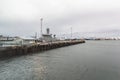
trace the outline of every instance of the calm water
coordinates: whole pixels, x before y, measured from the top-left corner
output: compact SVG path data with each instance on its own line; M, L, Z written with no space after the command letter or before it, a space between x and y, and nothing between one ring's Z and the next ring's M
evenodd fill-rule
M28 55L14 58L0 61L0 80L120 80L120 41L86 41L86 43L84 44L80 44L72 46L61 48L56 49L43 52L36 54Z

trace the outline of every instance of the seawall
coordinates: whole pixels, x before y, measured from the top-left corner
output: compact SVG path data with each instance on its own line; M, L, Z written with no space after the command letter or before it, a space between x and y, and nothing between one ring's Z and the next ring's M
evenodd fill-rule
M54 42L44 43L40 43L32 44L28 46L29 45L16 46L12 47L8 47L4 50L0 50L0 57L8 57L22 55L33 53L44 51L57 48L68 46L82 43L86 43L85 42L84 40L75 40L71 41L62 41Z

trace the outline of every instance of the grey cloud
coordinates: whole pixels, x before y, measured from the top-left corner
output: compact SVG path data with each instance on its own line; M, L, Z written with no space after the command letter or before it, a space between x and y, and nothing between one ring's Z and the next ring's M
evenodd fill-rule
M47 27L51 28L51 33L56 34L70 33L70 27L73 27L73 32L83 32L100 30L109 29L120 29L120 22L119 24L120 18L120 9L119 11L120 6L118 5L117 0L111 0L108 2L109 1L100 0L102 1L90 0L78 0L74 1L70 0L43 0L45 1L39 0L10 0L12 1L6 0L2 0L0 4L0 32L1 34L22 35L31 35L35 33L33 32L37 32L40 33L40 20L41 16L44 20L43 21L43 26L44 32ZM116 2L113 4L111 3L113 2L111 1Z

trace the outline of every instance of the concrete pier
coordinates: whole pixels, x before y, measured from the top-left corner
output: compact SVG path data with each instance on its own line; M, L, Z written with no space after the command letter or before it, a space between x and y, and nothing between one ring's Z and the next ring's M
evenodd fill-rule
M59 41L55 42L43 43L37 43L29 45L16 46L12 47L7 47L6 49L2 50L0 50L0 57L7 57L14 56L23 55L27 54L34 53L42 51L44 51L57 48L68 46L82 43L86 43L85 42L84 40L75 40L71 41Z

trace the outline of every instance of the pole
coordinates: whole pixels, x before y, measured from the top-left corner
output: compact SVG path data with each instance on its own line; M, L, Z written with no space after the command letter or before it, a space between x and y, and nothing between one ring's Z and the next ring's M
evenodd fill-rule
M35 40L35 44L37 41L37 32L35 32L35 38L34 36Z
M41 29L41 39L42 37L42 26L43 18L40 19L41 23L41 27L40 25Z
M35 39L37 39L37 32L35 32Z
M72 39L72 26L71 28L71 41Z

